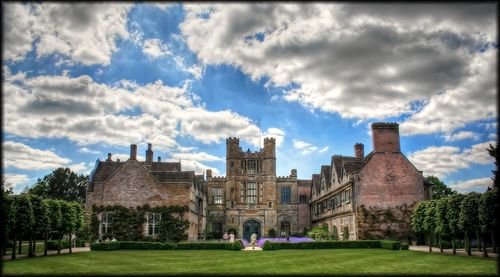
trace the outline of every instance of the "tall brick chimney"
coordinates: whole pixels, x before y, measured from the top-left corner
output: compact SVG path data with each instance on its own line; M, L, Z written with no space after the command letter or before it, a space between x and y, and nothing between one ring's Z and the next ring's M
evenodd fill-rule
M363 158L364 156L364 145L361 143L356 143L354 146L355 157L358 158Z
M400 152L399 123L393 123L377 122L372 124L373 148L373 152Z
M109 153L108 154L106 161L112 161L112 155L113 154Z
M135 144L131 144L130 147L130 160L136 160L137 156L137 145Z
M148 143L148 147L146 151L146 163L152 163L153 157L152 144L150 143Z

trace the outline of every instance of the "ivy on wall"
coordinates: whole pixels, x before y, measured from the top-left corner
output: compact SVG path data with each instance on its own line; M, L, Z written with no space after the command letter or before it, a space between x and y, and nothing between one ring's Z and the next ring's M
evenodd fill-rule
M111 238L113 237L120 241L133 241L149 239L143 235L144 225L147 220L145 215L149 212L161 214L161 218L158 224L159 235L154 239L165 242L178 241L187 239L186 231L189 227L189 221L183 218L185 212L189 210L187 206L182 206L174 205L168 206L150 207L147 203L141 207L129 208L117 205L109 206L92 206L92 214L90 224L90 228L93 238L99 238L99 214L105 212L110 215L109 219L110 227L108 233L103 235L102 239Z
M356 218L358 231L360 235L359 239L383 239L410 240L415 236L411 228L410 220L412 209L413 211L415 205L409 206L405 204L404 205L384 208L380 207L366 207L362 204L358 209L358 217Z

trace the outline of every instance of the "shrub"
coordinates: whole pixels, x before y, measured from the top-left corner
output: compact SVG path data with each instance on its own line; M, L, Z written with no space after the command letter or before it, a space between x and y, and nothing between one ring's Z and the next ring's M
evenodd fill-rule
M272 247L271 241L267 240L268 241L265 241L262 249L265 250L270 250L274 249Z
M401 243L398 241L392 241L382 240L381 242L380 240L381 248L383 248L393 250L400 250L401 246Z
M401 248L399 249L404 250L408 250L409 248L409 247L408 243L401 243Z
M58 248L58 241L56 240L52 240L47 242L47 249L50 250L57 250ZM66 240L62 240L61 243L61 249L64 249L69 248L69 242Z
M178 244L176 249L183 250L233 250L233 244L231 243L207 242L182 242Z
M120 249L120 242L105 242L101 243L95 243L91 244L91 247L90 247L92 251L109 251L116 250Z
M275 229L271 228L268 232L269 237L274 238L277 236L277 233Z
M241 251L242 249L242 245L240 241L236 241L234 242L233 242L232 246L232 250L237 251Z

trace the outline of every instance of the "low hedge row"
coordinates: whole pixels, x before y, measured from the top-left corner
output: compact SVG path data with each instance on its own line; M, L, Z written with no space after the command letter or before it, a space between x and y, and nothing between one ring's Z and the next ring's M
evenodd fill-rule
M397 250L401 249L401 243L397 241L391 241L369 240L355 240L351 241L325 241L303 242L298 243L282 242L276 242L266 241L262 250L296 249L343 249L366 248L383 248L393 250Z
M173 243L150 242L138 241L118 241L114 242L109 242L95 243L91 244L91 251L101 251L124 250L235 250L237 251L242 249L241 243L239 241L232 243L214 243L192 242L182 242L177 244Z

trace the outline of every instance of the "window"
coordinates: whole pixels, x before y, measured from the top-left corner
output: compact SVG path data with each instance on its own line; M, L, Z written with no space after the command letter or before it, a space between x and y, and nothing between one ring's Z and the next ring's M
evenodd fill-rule
M272 208L272 203L270 200L268 203L268 208Z
M338 193L335 195L337 207L341 206L341 204L340 193Z
M286 237L290 236L291 232L291 226L290 222L286 221L282 222L281 221L280 236L282 237Z
M245 203L245 185L244 183L240 183L240 201L241 203Z
M217 222L212 224L212 231L217 233L221 233L222 235L223 225L223 224L219 222Z
M307 195L300 195L299 198L299 203L303 204L307 204L308 203L308 199Z
M290 187L282 187L281 190L281 204L290 204L291 200L290 199Z
M346 203L350 203L350 189L349 189L345 191L345 195Z
M158 224L161 218L161 217L160 213L148 213L147 221L148 229L148 235L158 235L159 232L158 228Z
M100 227L100 234L101 236L111 231L111 217L112 219L111 213L108 213L104 212L101 214Z
M223 204L223 189L221 188L214 188L212 189L213 199L213 203L216 204Z
M249 183L251 182L247 183L247 203L256 203L257 198L257 194L256 183Z
M235 204L234 206L234 201L231 201L231 208L234 208Z

